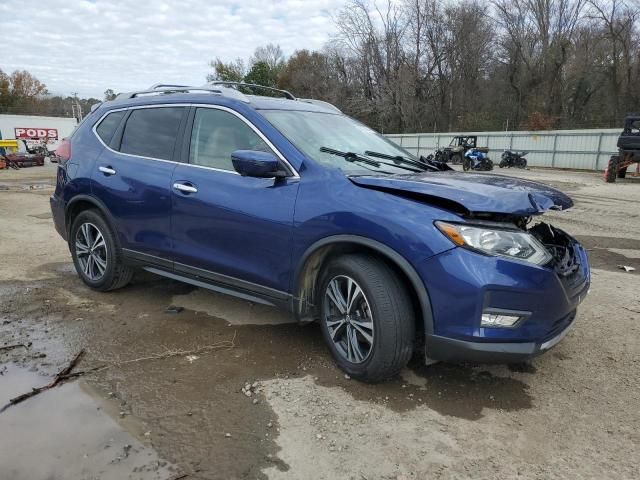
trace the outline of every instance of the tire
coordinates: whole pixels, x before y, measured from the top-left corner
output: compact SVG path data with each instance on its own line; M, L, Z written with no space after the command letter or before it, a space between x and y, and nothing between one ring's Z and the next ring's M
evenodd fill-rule
M618 165L618 156L611 156L605 173L605 181L608 183L613 183L616 181Z
M469 171L471 167L471 164L469 159L465 158L462 162L463 170L465 171Z
M78 214L72 224L69 237L69 246L76 271L84 283L91 288L98 291L106 291L113 290L123 287L129 283L133 275L133 269L123 263L122 255L113 232L107 222L101 214L95 210L85 210Z
M319 285L318 296L320 307L320 320L323 336L337 365L353 378L372 383L387 379L397 374L409 361L413 352L415 332L415 316L407 288L389 266L374 256L363 254L349 254L332 259L323 271ZM346 305L349 299L352 303L351 309L341 313L337 304ZM350 332L355 338L356 348L350 348L348 339ZM349 281L353 282L350 288L352 296L348 296ZM341 297L336 296L335 289L342 293ZM330 297L339 298L337 303Z
M455 165L461 164L463 162L462 157L460 154L453 154L451 157L451 163Z

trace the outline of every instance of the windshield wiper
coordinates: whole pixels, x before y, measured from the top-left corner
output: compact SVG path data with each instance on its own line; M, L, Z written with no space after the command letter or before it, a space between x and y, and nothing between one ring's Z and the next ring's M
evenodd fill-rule
M397 164L402 164L411 165L419 169L418 171L422 171L429 170L428 166L418 161L405 157L399 155L395 156L367 150L364 152L367 156L379 158L393 161Z
M320 151L343 157L346 161L353 162L358 162L374 166L378 168L384 165L411 171L413 173L423 171L418 169L400 165L399 163L380 162L366 157L366 156L351 152L344 152L326 147L321 147ZM393 174L393 172L379 170L379 172Z
M334 155L343 157L347 162L364 164L362 166L368 170L378 173L393 174L393 172L378 169L383 165L389 165L388 163L375 161L353 152L344 152L334 149L326 147L320 147L319 151L326 153ZM371 168L366 165L372 166L377 168L375 169Z
M356 153L352 152L346 152L322 146L319 150L322 152L327 153L334 155L343 157L346 161L353 162L361 162L378 168L381 166L381 162L369 159Z

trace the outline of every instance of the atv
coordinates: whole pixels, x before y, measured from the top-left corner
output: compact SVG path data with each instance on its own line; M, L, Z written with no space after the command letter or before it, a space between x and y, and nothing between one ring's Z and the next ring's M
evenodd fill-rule
M470 135L468 136L454 136L448 147L441 148L436 151L434 155L434 160L441 162L450 162L454 164L462 164L464 155L469 149L477 149L487 153L489 149L485 147L477 148L477 136Z
M612 155L604 174L604 178L606 182L611 183L615 182L617 178L625 178L629 166L633 164L640 164L640 115L636 114L632 115L628 115L625 119L623 132L620 135L617 142L618 151L618 155Z

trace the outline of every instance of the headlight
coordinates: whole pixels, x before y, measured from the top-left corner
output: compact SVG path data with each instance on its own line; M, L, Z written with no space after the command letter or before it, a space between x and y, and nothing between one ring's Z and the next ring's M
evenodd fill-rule
M510 258L522 260L539 265L543 265L550 261L552 257L543 245L533 236L525 232L490 227L465 225L442 222L435 222L438 229L456 245L482 252L486 254L504 256Z

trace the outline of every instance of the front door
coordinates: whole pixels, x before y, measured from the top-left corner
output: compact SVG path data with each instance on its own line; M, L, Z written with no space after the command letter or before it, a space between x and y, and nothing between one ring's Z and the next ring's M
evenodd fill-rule
M221 107L197 107L194 112L186 162L178 165L173 173L172 185L173 189L172 230L176 271L204 277L234 287L277 295L288 290L289 284L294 206L298 187L298 178L275 179L243 177L236 173L231 162L231 153L236 150L258 150L274 152L267 139L243 117L229 109Z

